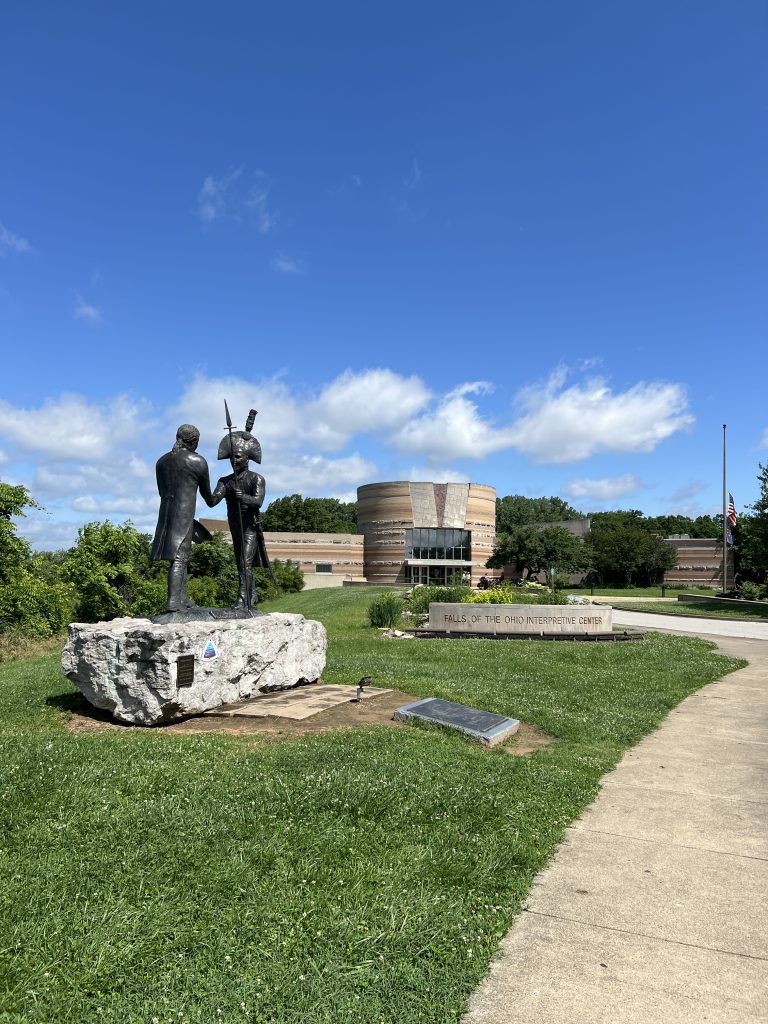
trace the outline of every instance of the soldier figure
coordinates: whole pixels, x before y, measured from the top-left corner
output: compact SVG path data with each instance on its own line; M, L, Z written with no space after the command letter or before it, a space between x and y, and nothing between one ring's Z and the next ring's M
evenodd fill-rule
M257 439L247 430L233 431L222 439L218 451L218 459L229 459L233 468L233 473L220 478L213 492L212 504L218 503L224 497L226 501L228 522L240 577L239 592L234 608L248 610L252 606L253 582L253 566L271 569L264 541L260 518L260 510L265 494L265 480L262 475L248 469L249 461L261 462L261 448ZM253 419L249 417L248 425L252 425Z
M172 612L191 607L187 592L187 561L193 539L202 539L207 532L194 518L198 488L209 507L215 503L211 493L208 465L205 459L196 452L200 436L197 427L184 423L178 430L173 448L159 459L156 465L157 484L161 502L157 526L151 550L152 560L169 560L167 611Z

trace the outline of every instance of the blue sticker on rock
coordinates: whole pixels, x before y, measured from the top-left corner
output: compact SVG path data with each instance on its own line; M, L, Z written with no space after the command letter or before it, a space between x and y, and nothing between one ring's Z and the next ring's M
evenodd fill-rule
M202 656L203 660L214 660L219 656L213 640L209 640L206 644Z

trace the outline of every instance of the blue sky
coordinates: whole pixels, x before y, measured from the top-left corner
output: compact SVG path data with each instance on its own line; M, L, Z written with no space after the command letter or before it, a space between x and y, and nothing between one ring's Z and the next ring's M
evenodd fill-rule
M184 419L198 424L214 481L222 469L215 461L226 396L237 423L255 405L269 499L290 492L351 498L358 483L390 479L474 480L495 485L499 493L560 494L585 511L614 506L691 514L716 511L721 502L722 423L729 423L729 484L739 508L756 497L758 461L768 461L766 386L766 7L758 1L424 3L25 3L8 0L0 16L0 334L5 354L0 401L0 476L26 484L46 509L21 527L40 548L70 544L82 522L106 517L153 529L157 505L153 467Z

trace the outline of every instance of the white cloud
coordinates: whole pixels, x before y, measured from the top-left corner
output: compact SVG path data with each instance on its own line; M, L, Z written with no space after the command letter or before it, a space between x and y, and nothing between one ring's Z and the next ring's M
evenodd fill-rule
M0 223L0 256L6 256L9 252L24 253L32 252L32 247L26 239L14 233Z
M584 499L601 502L614 500L647 487L639 478L632 474L626 474L620 477L597 479L580 478L572 480L561 489L562 494L575 500Z
M306 266L304 261L293 259L280 253L270 261L271 268L278 272L286 274L301 274L305 272Z
M18 522L18 532L24 536L36 550L58 550L73 547L77 540L78 530L83 524L83 520L71 521L57 521L44 513L37 513L31 512L29 517Z
M409 481L414 482L465 483L470 482L470 476L446 467L423 466L420 467L414 466L406 470L403 478Z
M279 213L270 206L271 181L265 172L258 170L247 179L242 165L218 177L209 174L198 193L196 214L204 226L226 219L241 221L247 216L253 219L260 234L266 234L275 227Z
M479 415L477 405L467 396L484 394L492 391L492 385L483 381L463 384L454 389L438 401L437 407L403 425L393 436L392 441L397 451L423 454L431 461L440 461L465 458L481 458L495 452L512 446L515 434L511 428L496 429L492 420L484 419Z
M695 480L678 488L671 496L670 500L674 502L682 502L694 497L698 494L705 490L707 485L701 481Z
M521 395L522 414L499 422L481 410L493 389L486 381L464 382L444 394L433 394L421 378L380 367L356 371L348 370L314 391L290 388L284 376L250 380L239 377L194 376L174 404L157 411L146 401L122 394L100 404L66 393L26 410L0 399L0 447L15 469L25 465L23 482L61 518L131 517L140 528L151 530L157 504L154 463L171 446L179 423L192 422L201 430L201 454L208 458L213 482L229 468L215 461L218 443L225 433L224 398L228 401L235 427L242 428L251 406L259 410L254 430L262 444L268 495L291 493L348 495L360 484L377 479L378 467L356 443L361 435L373 436L384 451L408 454L403 471L408 478L466 482L468 474L453 468L463 459L476 460L503 450L517 450L541 462L573 462L600 451L649 451L666 435L691 423L682 387L674 384L640 383L622 392L612 392L604 382L586 380L567 387L563 371ZM595 500L609 500L643 485L629 473L616 479L572 479L565 493Z
M117 513L133 516L137 516L144 512L156 512L159 505L159 497L141 497L134 494L129 494L119 498L100 499L90 495L86 495L76 498L72 503L73 510L93 514L105 515Z
M254 431L262 442L264 449L277 453L307 446L326 452L341 450L356 433L385 433L400 426L428 403L431 394L419 377L404 377L386 369L372 369L358 372L347 371L326 385L318 396L293 396L281 378L274 377L251 382L237 377L210 378L198 373L178 401L169 411L169 425L187 421L195 423L205 438L223 435L224 413L223 401L227 400L235 425L242 427L249 408L256 407L259 411Z
M260 233L267 234L276 224L279 214L269 206L269 196L271 189L271 183L268 176L260 170L255 173L253 183L243 202L246 209L250 211L255 217L257 227Z
M227 205L232 187L242 175L243 168L239 167L218 178L212 175L207 176L197 197L197 214L203 224L208 224L223 218L227 215Z
M101 309L85 301L82 296L76 293L75 298L75 305L73 311L74 317L94 325L103 322L103 315Z
M373 463L356 453L348 457L331 459L315 455L296 455L285 457L271 469L267 479L267 490L272 494L300 493L304 495L336 495L340 492L348 494L349 489L376 479L377 466Z
M403 179L403 185L408 189L415 189L422 183L422 174L419 162L417 158L414 158L409 172Z
M310 404L307 410L311 423L308 428L315 443L328 451L342 447L353 434L360 432L382 433L397 428L426 406L430 399L430 392L418 376L404 377L388 369L379 368L355 372L349 370L337 377L323 389L316 401Z
M622 392L613 393L603 379L596 378L566 387L566 372L558 369L545 383L524 389L517 398L525 412L512 426L512 446L538 463L564 463L580 461L602 452L652 452L662 440L692 425L695 419L687 410L687 397L683 385L669 382L640 382Z
M75 459L98 460L107 458L112 452L144 434L150 426L148 402L120 394L106 404L90 403L80 395L66 394L56 399L47 399L37 408L19 408L0 398L0 438L12 442L23 451L38 452L55 459Z

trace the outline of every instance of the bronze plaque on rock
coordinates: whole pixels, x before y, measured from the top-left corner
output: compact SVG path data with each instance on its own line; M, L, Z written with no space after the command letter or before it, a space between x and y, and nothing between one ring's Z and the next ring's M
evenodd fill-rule
M195 659L194 655L182 655L177 658L177 687L192 685L194 679Z

